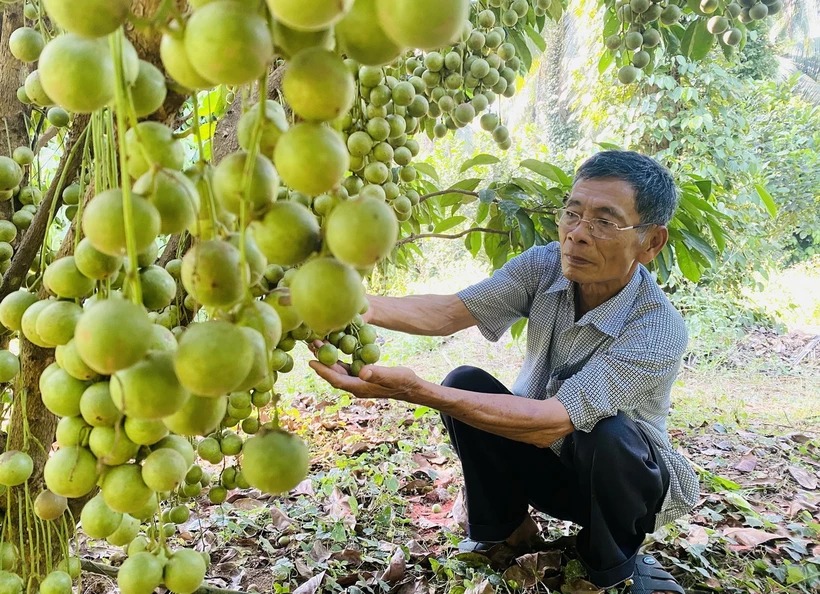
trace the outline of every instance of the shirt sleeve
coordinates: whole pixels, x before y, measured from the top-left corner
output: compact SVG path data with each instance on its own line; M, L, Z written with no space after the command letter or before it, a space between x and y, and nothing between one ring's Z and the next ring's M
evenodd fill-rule
M555 396L566 409L574 427L579 431L590 432L599 420L617 415L619 411L630 411L645 405L649 400L657 398L659 392L668 392L676 376L687 341L686 330L682 320L668 321L664 324L654 325L650 328L628 330L606 351L593 356L582 369L562 383Z
M529 316L530 307L537 290L540 278L544 273L544 266L549 265L539 254L539 250L531 248L508 262L489 278L465 289L457 294L476 320L483 336L494 343L520 318Z

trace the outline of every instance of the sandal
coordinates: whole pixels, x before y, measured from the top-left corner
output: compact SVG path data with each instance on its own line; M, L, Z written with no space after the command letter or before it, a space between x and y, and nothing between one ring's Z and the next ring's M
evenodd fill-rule
M477 541L467 538L458 543L458 549L459 553L487 553L499 547L499 545L505 544L502 542L485 542Z
M652 594L656 592L674 592L678 594L686 594L685 590L679 585L671 574L663 569L655 558L650 555L640 555L636 562L634 574L631 578L631 584L629 590L630 594Z

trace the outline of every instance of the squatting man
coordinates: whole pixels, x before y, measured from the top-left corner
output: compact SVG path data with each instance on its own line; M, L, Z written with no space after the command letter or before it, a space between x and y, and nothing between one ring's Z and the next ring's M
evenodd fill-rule
M423 380L409 368L368 365L354 378L340 363L330 368L312 360L313 369L333 386L361 398L388 398L437 409L440 413L463 469L469 536L458 545L461 551L487 551L498 543L524 548L537 538L537 527L529 513L529 505L547 515L579 524L576 548L591 581L599 587L625 586L634 594L685 592L652 556L638 553L646 534L690 511L699 492L697 478L687 460L672 448L666 427L671 391L688 338L683 321L645 267L658 255L668 240L667 226L678 204L678 191L668 170L650 158L630 151L604 151L586 160L577 171L572 190L556 217L560 239L548 245L532 247L511 260L489 278L452 295L370 296L365 320L379 327L419 335L445 336L475 325L488 340L497 341L520 317L528 318L526 356L512 391L482 369L465 365L450 372L440 385Z

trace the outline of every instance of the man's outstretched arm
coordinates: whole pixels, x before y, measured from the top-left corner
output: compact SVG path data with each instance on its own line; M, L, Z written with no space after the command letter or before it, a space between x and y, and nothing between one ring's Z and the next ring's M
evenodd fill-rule
M364 317L369 323L383 328L417 335L438 336L447 336L478 323L457 295L418 295L416 296L397 297L367 296L370 306Z
M358 377L351 376L340 366L328 367L316 361L310 361L311 367L334 387L347 391L361 398L390 398L433 408L479 429L511 439L546 448L560 438L573 432L574 428L565 408L557 399L535 400L507 394L487 394L446 387L423 380L408 368L398 367L365 366Z

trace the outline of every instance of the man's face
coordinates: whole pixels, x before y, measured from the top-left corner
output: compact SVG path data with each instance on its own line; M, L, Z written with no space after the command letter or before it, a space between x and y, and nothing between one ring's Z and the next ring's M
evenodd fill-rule
M561 246L562 270L566 277L582 286L586 285L598 292L614 295L627 284L638 263L648 263L658 251L647 254L647 243L652 240L656 227L644 228L646 236L638 230L617 231L612 239L600 239L591 236L587 223L582 222L573 229L566 229L559 225L559 241ZM605 219L623 227L640 224L640 219L635 207L634 189L628 182L613 178L582 180L575 185L565 205L567 209L586 219Z

